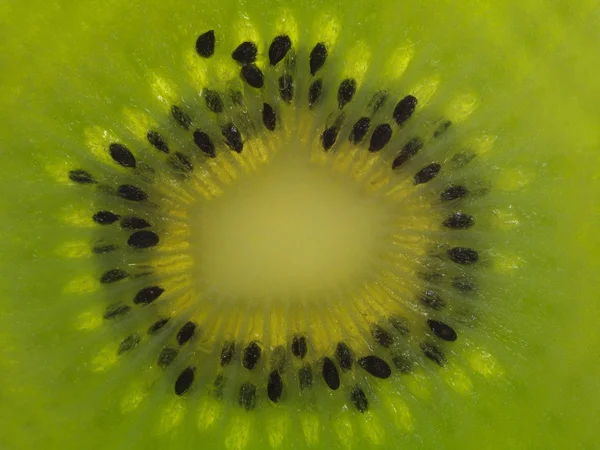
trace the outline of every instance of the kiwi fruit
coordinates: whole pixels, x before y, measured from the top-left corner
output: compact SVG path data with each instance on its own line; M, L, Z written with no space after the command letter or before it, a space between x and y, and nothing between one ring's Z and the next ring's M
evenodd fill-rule
M596 80L599 15L595 2L440 2L232 1L198 2L40 2L2 5L1 184L2 188L0 410L3 421L0 448L176 449L551 448L595 448L599 393L598 258L600 127L600 83Z

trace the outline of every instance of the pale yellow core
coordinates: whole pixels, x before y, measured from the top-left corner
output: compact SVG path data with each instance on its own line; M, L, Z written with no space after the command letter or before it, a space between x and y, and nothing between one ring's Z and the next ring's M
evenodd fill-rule
M335 290L343 290L365 281L374 274L377 257L384 249L386 224L390 217L389 206L381 199L363 189L360 184L348 175L336 172L330 167L322 167L309 163L306 149L291 145L255 172L244 176L220 198L199 204L195 221L196 253L197 281L203 291L222 299L275 300L287 301L293 298L317 298Z

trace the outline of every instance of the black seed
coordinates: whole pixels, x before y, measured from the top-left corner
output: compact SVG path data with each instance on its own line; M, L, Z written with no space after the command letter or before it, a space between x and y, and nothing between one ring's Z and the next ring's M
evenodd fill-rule
M170 365L174 361L178 354L178 349L171 347L166 347L161 350L157 359L157 363L159 367L164 368Z
M346 371L351 369L353 364L353 355L351 350L348 345L343 342L339 342L336 347L336 358L342 370Z
M377 343L383 347L388 348L392 345L393 341L392 336L388 332L378 325L374 325L371 330L371 334L373 338Z
M268 397L271 401L277 403L280 399L282 394L283 388L283 382L280 374L278 370L273 370L269 376L267 388Z
M267 103L263 103L262 117L264 126L269 130L274 132L276 125L276 117L274 109Z
M457 276L459 277L455 277L452 281L452 286L456 289L462 292L469 292L475 289L475 285L474 281L469 278L465 276Z
M420 347L422 351L425 356L439 365L442 366L446 363L446 359L443 353L440 348L435 345L431 343L420 343Z
M148 328L147 333L150 335L154 335L158 333L169 321L171 319L167 318L162 318L164 319L160 319Z
M303 366L298 370L298 374L300 389L303 390L312 387L313 381L313 377L311 365L307 364Z
M331 359L325 356L323 364L322 375L326 383L331 390L337 390L340 385L340 380L339 375L337 369L335 365Z
M309 88L308 103L311 108L317 103L320 98L322 91L323 83L322 79L318 79L311 83Z
M165 153L169 153L169 149L168 146L161 135L158 132L154 131L149 131L147 134L147 139L152 146L161 151Z
M368 105L371 109L373 113L377 112L385 103L387 99L387 91L378 91L373 97L369 103Z
M93 219L96 223L100 224L105 225L111 224L118 220L120 216L117 215L109 211L100 211L95 214L94 213Z
M292 77L288 74L284 74L279 78L278 83L280 95L283 101L288 102L286 103L291 103L293 99L294 89L293 81Z
M144 219L131 216L128 217L124 217L120 222L120 226L125 229L141 229L146 228L152 225Z
M249 64L255 62L257 54L257 49L256 45L252 42L247 41L240 44L232 53L232 58L238 62L242 64Z
M414 138L407 142L401 151L398 155L394 160L392 164L392 169L396 169L402 165L407 161L416 155L423 146L424 145L421 139L417 138Z
M139 343L141 339L139 335L138 334L134 334L125 338L120 344L117 353L119 355L131 350L136 347Z
M199 130L195 130L193 135L195 144L206 156L214 158L216 156L214 144L208 134Z
M448 255L452 261L458 264L463 265L468 265L476 263L479 259L478 252L473 249L469 248L461 247L454 247L448 251Z
M397 355L392 358L392 361L396 369L398 369L401 373L406 374L410 373L412 369L413 365L412 360L408 356L404 355Z
M339 130L334 126L331 127L326 129L321 136L322 145L324 150L327 151L333 146L337 138L337 135Z
M70 180L79 184L93 184L97 182L94 179L91 174L83 170L70 170L69 173L69 178Z
M352 388L350 395L350 398L353 403L359 412L363 413L368 410L368 401L365 393L362 388L357 385Z
M446 306L446 304L440 297L436 292L429 290L424 290L420 297L420 302L426 306L430 308L435 310L439 310Z
M397 124L401 125L405 122L411 117L415 110L418 102L416 98L412 95L408 95L398 102L395 108L393 113L393 117Z
M429 319L428 318L427 323L430 328L436 336L446 341L452 342L457 340L457 334L453 328L443 322Z
M301 335L294 335L292 339L292 343L291 348L293 355L301 359L304 358L308 350L306 337Z
M271 369L276 370L282 373L284 372L287 362L287 354L285 347L282 345L277 345L272 351L270 361Z
M106 308L105 312L103 316L104 319L113 319L122 316L126 314L130 311L131 308L129 306L120 304L115 304L117 305L112 305Z
M391 374L391 368L385 361L378 357L373 355L371 355L359 359L358 363L362 368L375 377L384 379L388 378Z
M229 123L222 127L222 135L226 140L226 144L233 150L240 154L243 149L243 144L241 136L239 131L233 123Z
M410 333L410 331L408 327L408 323L406 319L396 316L391 316L389 319L390 324L398 331L401 335L406 336Z
M242 364L246 369L251 370L257 365L260 359L262 351L260 346L255 342L253 341L244 349L243 353Z
M243 66L240 73L243 80L247 82L251 87L256 88L262 88L264 84L264 76L262 72L256 65L252 64L248 64Z
M180 396L189 390L194 380L195 367L190 366L183 370L178 377L175 383L174 389L176 394Z
M224 107L223 102L218 92L207 89L204 89L202 92L207 106L212 112L217 113L221 113Z
M357 85L356 81L353 79L344 79L341 83L338 89L338 94L337 96L339 109L342 109L347 103L351 101L356 91Z
M328 54L327 48L324 43L317 43L313 49L310 54L309 60L310 66L310 73L314 76L317 71L323 66L327 58Z
M162 295L164 291L164 289L158 286L153 286L151 287L147 287L140 290L135 296L133 300L134 304L144 304L146 305L152 303Z
M92 248L92 252L96 254L102 254L111 252L117 250L118 247L115 245L106 245L102 246L96 246Z
M134 201L142 201L147 199L148 195L144 191L137 187L129 184L125 184L118 187L117 191L118 195L127 200Z
M438 138L439 137L446 132L448 128L452 125L452 122L448 120L444 120L438 127L434 133L434 138Z
M100 278L100 283L104 284L108 284L116 282L128 277L128 273L121 269L113 269L105 272Z
M437 163L432 163L420 170L414 177L414 181L415 185L422 184L428 182L434 178L438 175L441 169L441 165Z
M354 125L349 135L349 139L353 144L357 144L361 142L367 133L369 129L370 125L370 119L367 117L361 117Z
M245 383L240 386L238 401L239 405L243 407L247 411L254 409L256 405L256 388L254 384L249 383Z
M210 30L198 36L196 43L196 50L199 55L205 58L207 58L213 55L215 47L215 37L214 30Z
M373 132L370 142L369 151L376 152L382 150L385 146L390 141L392 134L392 129L390 125L385 123L377 126Z
M465 197L468 193L468 189L464 186L458 185L451 185L446 188L441 194L441 201L447 201Z
M235 353L235 341L226 341L223 345L221 352L220 359L220 363L222 367L229 365Z
M136 160L134 156L128 148L121 144L116 143L112 143L109 147L109 151L113 160L119 164L124 167L131 168L136 168Z
M183 345L189 341L194 335L197 325L193 322L189 321L183 325L178 332L176 338L179 345Z
M188 130L192 122L190 116L179 107L174 105L171 109L171 113L173 117L184 129Z
M178 169L181 169L186 172L190 172L193 171L193 165L191 161L188 157L183 154L179 152L175 152L173 156L175 157L172 161L174 167Z
M286 35L282 35L275 37L269 48L269 56L270 63L273 67L280 62L286 55L291 48L292 44L291 39Z
M460 212L456 212L449 216L443 223L445 227L453 229L467 229L473 226L475 222L473 215L465 214Z
M159 238L157 234L151 231L145 230L137 231L132 234L131 235L128 240L128 244L130 247L140 249L152 247L157 245L159 241Z

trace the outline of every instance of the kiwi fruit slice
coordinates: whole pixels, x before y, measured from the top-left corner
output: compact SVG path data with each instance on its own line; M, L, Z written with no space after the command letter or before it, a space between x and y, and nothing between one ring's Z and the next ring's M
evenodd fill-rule
M66 2L2 5L3 85L0 132L2 235L1 394L2 448L206 448L211 449L400 448L594 448L598 405L598 287L594 281L598 250L598 182L600 85L596 80L599 15L593 2L440 2L226 1L212 2L90 2L78 7Z

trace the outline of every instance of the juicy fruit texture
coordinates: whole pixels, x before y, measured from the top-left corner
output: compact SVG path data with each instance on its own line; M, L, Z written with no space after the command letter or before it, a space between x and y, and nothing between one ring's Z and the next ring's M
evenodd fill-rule
M2 318L4 397L2 413L16 424L2 438L7 448L29 448L41 441L49 448L182 448L199 441L211 448L251 448L480 447L532 447L561 442L591 445L590 402L598 388L591 376L598 359L578 352L581 341L597 347L598 333L584 315L594 317L587 271L570 269L594 243L579 236L598 219L594 209L579 224L567 219L580 206L577 192L566 199L565 182L581 177L583 191L597 187L585 172L599 138L592 124L598 97L598 86L572 82L590 68L588 62L569 60L593 28L586 3L575 9L553 9L532 25L536 5L465 5L463 9L390 3L373 5L271 4L253 3L196 6L179 11L172 5L111 5L110 11L98 5L93 17L54 10L69 26L55 38L47 54L32 56L32 74L24 80L10 75L6 111L12 111L2 128L6 192L17 192L1 202L8 212L5 254L16 256L2 263L7 315ZM335 247L335 253L352 249L344 265L377 253L365 241L421 252L391 266L404 286L402 302L391 302L378 290L330 297L336 307L324 312L323 303L303 303L301 312L291 300L306 280L321 280L316 273L296 271L305 278L283 280L295 292L274 291L279 304L252 291L253 309L234 310L255 287L262 291L287 273L275 266L297 262L299 247L285 248L285 260L265 254L270 248L239 235L240 243L223 242L241 216L249 234L259 216L239 211L264 194L263 204L327 189L327 196L297 199L305 208L297 220L269 230L273 238L315 213L328 227L342 215L354 223L353 247ZM295 142L299 155L293 175L312 176L310 189L297 189L280 145ZM343 286L359 274L368 279L386 274L377 265L325 273ZM222 280L211 288L220 296L214 310L203 310L190 292L207 290L198 280ZM227 287L227 259L237 262L236 270L266 269ZM225 258L214 268L192 272L189 261L209 263L218 256ZM561 301L575 279L582 288L577 302ZM386 216L405 219L390 242ZM511 31L545 29L543 42ZM240 259L250 251L263 254L262 267ZM381 214L383 225L360 224L360 217ZM283 176L290 194L270 197ZM573 93L573 104L552 94L566 87ZM350 209L365 197L372 202L353 217ZM185 239L190 211L199 230ZM130 31L118 26L123 17L135 17ZM317 200L347 207L334 214ZM74 66L67 79L56 61ZM216 193L227 178L233 185L222 195ZM565 60L572 61L571 75L560 69ZM220 227L213 242L202 234ZM548 330L566 330L560 342ZM212 321L228 312L229 324ZM71 56L71 34L80 38ZM314 260L316 249L307 248L307 261ZM564 169L564 148L573 156ZM378 193L404 201L387 203ZM196 196L212 201L198 208ZM568 30L578 37L564 44ZM275 225L258 221L255 230ZM348 327L363 312L364 322ZM340 312L350 303L357 312ZM256 319L269 310L274 318Z

